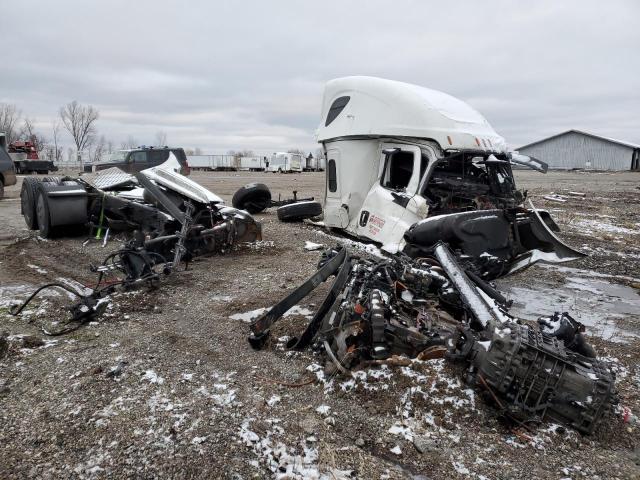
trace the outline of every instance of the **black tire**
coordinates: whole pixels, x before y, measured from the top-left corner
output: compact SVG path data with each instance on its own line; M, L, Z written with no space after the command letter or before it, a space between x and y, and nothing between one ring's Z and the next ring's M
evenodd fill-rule
M271 205L271 193L269 189L265 184L259 183L253 183L243 186L233 194L232 203L233 207L243 210L245 210L251 214L260 213Z
M277 209L278 220L285 222L294 222L318 216L322 214L322 207L320 203L311 201L305 201L282 206Z
M4 182L1 178L0 181L0 199L4 198Z
M44 189L41 186L38 190L36 200L36 214L40 236L43 238L50 238L52 234L52 229L49 209L48 198Z
M38 179L31 177L25 177L23 180L20 197L21 199L21 212L27 226L30 230L36 230L39 228L35 211L36 207Z

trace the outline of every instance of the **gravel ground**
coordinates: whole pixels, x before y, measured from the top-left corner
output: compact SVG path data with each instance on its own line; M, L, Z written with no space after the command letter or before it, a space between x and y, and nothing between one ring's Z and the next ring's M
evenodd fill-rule
M241 319L247 312L271 306L314 271L319 253L303 250L305 240L332 246L341 239L310 225L279 223L274 210L256 216L263 225L264 241L220 256L198 259L188 271L169 277L157 290L115 295L107 313L97 322L62 337L45 337L39 327L54 322L62 297L49 297L18 318L7 314L10 301L25 297L34 286L60 278L91 284L95 277L87 269L121 244L116 238L105 248L93 243L83 249L81 237L44 241L25 229L19 210L19 185L7 189L8 198L0 201L0 321L8 339L0 355L0 478L274 478L503 478L640 478L639 428L612 415L597 433L587 438L557 425L543 424L532 431L517 431L499 421L494 410L462 382L462 373L442 360L414 363L410 366L364 370L352 379L323 377L314 352L286 352L285 339L300 332L322 296L321 288L275 328L266 350L255 352L247 344L248 324ZM605 174L517 172L517 178L538 207L550 209L563 230L562 238L591 255L565 269L538 266L500 282L500 288L513 296L523 313L543 306L546 296L522 300L520 289L548 288L550 296L558 292L574 292L570 304L590 300L589 308L613 326L605 334L594 327L592 342L617 372L621 403L635 412L640 412L640 340L635 336L640 326L640 261L640 175L632 173ZM194 173L192 177L229 201L236 188L252 181L264 181L276 195L323 196L324 174L292 175L229 173Z

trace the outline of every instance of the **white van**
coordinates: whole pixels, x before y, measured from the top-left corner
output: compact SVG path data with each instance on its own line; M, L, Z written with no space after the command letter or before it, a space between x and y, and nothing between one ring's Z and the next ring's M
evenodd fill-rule
M516 190L510 164L518 162L546 173L546 164L535 159L509 152L504 139L496 133L484 117L466 103L444 93L414 85L371 77L345 77L328 82L324 94L320 126L317 131L317 139L322 145L327 161L324 206L324 222L326 226L343 230L352 235L379 243L387 252L403 251L413 256L428 255L432 245L441 239L463 254L497 259L491 269L500 274L517 270L540 260L556 262L573 260L584 255L561 243L550 229L559 230L546 212L523 208L526 193Z
M264 170L271 172L287 173L292 172L302 172L305 164L305 160L302 154L280 152L272 154L268 167Z

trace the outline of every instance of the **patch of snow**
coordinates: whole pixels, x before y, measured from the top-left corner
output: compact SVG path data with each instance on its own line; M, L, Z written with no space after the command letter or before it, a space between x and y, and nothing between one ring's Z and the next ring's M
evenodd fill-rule
M142 380L147 380L149 383L154 384L162 384L164 383L164 379L157 374L154 370L147 370L142 377Z
M393 453L398 456L402 454L402 452L401 448L397 445L392 448L389 450Z
M28 267L36 271L41 274L47 274L48 272L47 270L36 265L31 264L27 264Z
M313 251L320 250L324 248L323 244L316 243L309 241L305 241L304 249L308 251Z
M331 408L327 405L321 405L315 409L316 412L323 416L328 415L329 412Z
M242 313L234 314L228 317L232 320L238 320L249 323L262 315L267 312L270 308L263 307L258 309Z

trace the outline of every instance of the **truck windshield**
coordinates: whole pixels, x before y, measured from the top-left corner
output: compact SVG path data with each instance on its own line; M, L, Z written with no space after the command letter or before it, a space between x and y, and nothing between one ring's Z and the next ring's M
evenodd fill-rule
M119 163L124 162L125 159L128 152L126 151L117 151L109 154L108 155L104 161L106 163Z
M430 205L432 213L437 214L451 213L470 210L496 208L511 208L521 203L524 199L523 193L517 191L510 164L507 159L484 154L479 155L471 152L459 152L439 160L431 171L423 193Z

